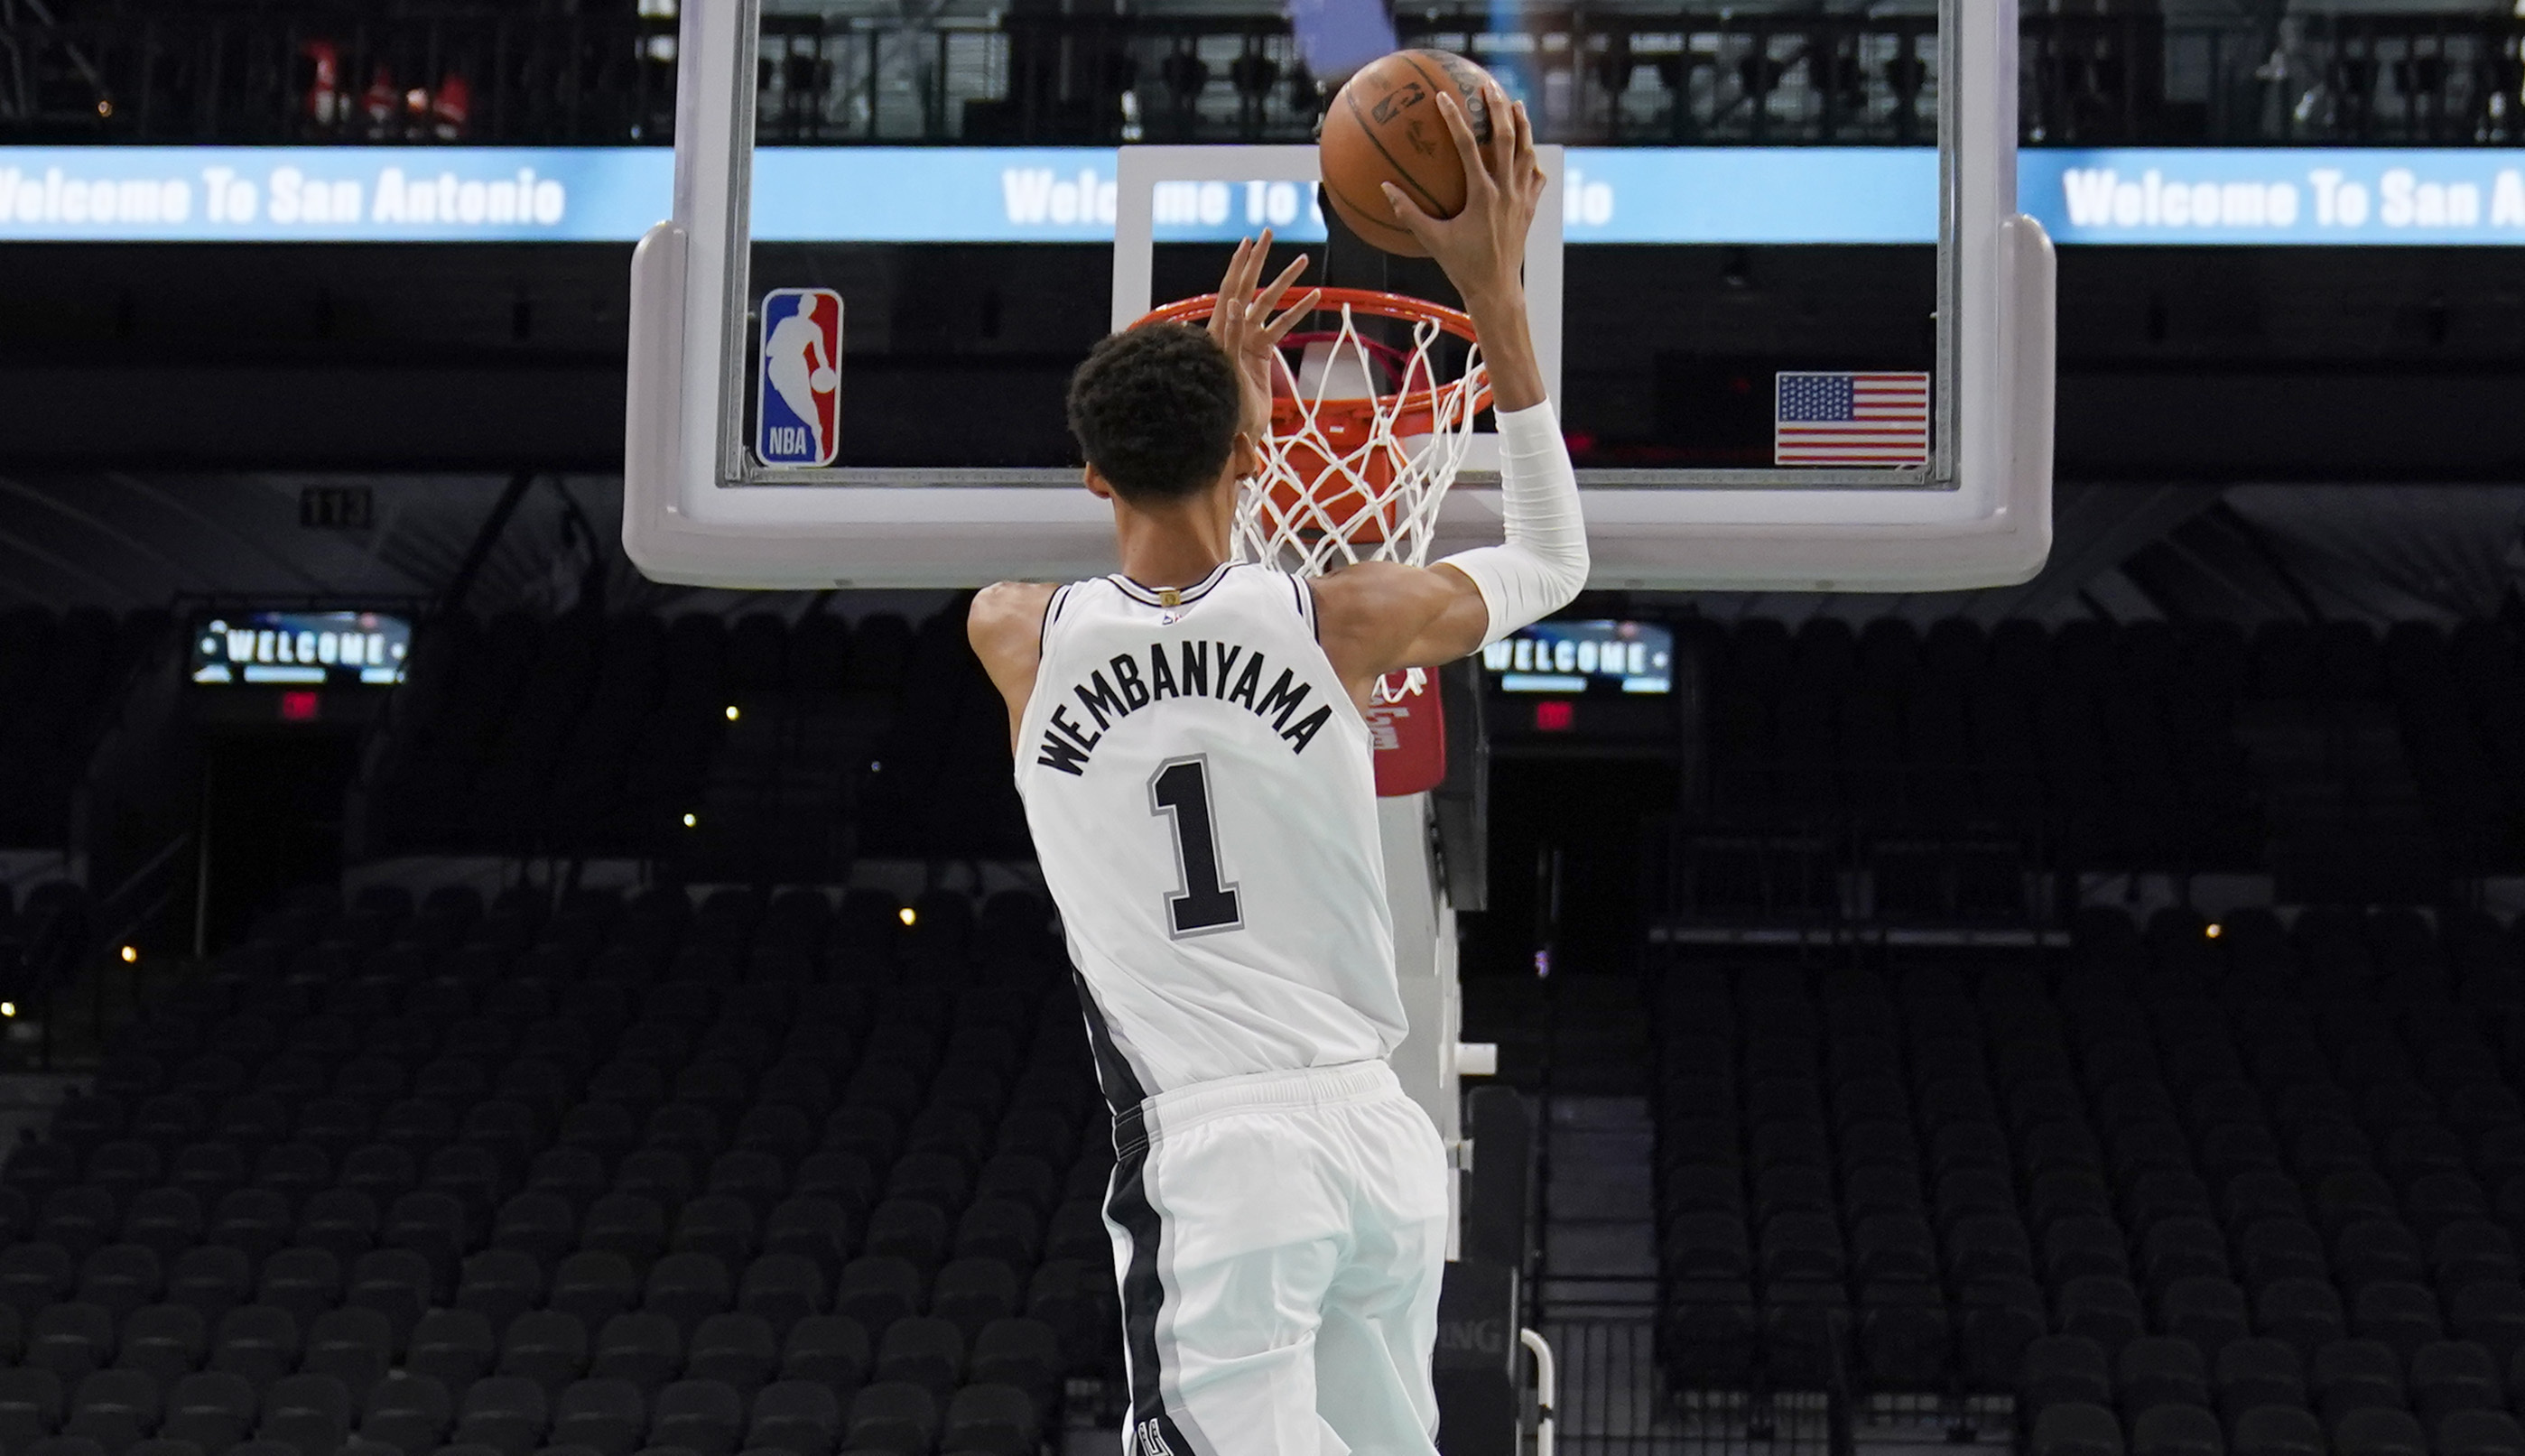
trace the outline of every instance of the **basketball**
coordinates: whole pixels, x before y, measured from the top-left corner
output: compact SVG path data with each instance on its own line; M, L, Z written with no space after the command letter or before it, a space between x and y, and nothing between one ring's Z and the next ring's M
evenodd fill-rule
M1491 138L1491 120L1482 88L1489 74L1465 58L1440 50L1416 49L1390 53L1358 72L1339 91L1321 127L1319 167L1326 198L1346 225L1361 238L1391 254L1418 257L1427 253L1394 215L1379 186L1390 181L1432 218L1452 217L1464 206L1465 182L1461 159L1434 101L1441 90L1454 92L1479 143Z

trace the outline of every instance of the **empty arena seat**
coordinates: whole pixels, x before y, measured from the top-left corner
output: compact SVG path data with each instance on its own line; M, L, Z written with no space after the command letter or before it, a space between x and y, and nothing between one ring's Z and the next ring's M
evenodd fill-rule
M2417 1420L2403 1410L2369 1407L2348 1413L2333 1424L2330 1432L2332 1449L2341 1456L2423 1456L2429 1449L2426 1435Z
M505 1330L517 1317L544 1303L547 1281L534 1256L517 1249L495 1247L469 1255L463 1263L455 1293L455 1308L479 1313L493 1330Z
M780 1379L823 1383L840 1390L854 1390L866 1381L872 1362L872 1351L863 1325L847 1316L831 1315L803 1318L789 1332L778 1367ZM1065 1363L1056 1359L1056 1369L1065 1368Z
M981 1330L970 1346L966 1372L973 1383L1009 1386L1024 1392L1038 1413L1054 1410L1063 1361L1056 1334L1040 1322L1022 1318L1011 1318L992 1322Z
M355 1406L364 1401L370 1390L386 1377L395 1359L394 1330L385 1315L373 1310L347 1308L325 1312L309 1325L301 1366L301 1373L329 1376L343 1383Z
M900 1320L888 1327L876 1346L872 1380L881 1383L907 1383L924 1386L942 1406L963 1376L965 1358L965 1341L962 1329L944 1319L916 1317Z
M461 1394L470 1383L489 1371L496 1357L497 1343L488 1320L477 1310L433 1309L418 1323L407 1346L406 1368L413 1374L429 1376L443 1383L450 1391Z
M2138 1292L2127 1281L2102 1276L2083 1276L2066 1282L2055 1294L2059 1330L2095 1339L2108 1352L2115 1351L2147 1330L2147 1318Z
M2421 1345L2410 1354L2407 1383L2414 1411L2429 1430L2436 1430L2445 1418L2456 1411L2505 1409L2504 1371L2486 1348L2466 1342L2437 1341Z
M243 1439L252 1432L259 1407L255 1387L243 1377L232 1372L205 1371L183 1377L170 1391L164 1406L164 1418L158 1433L160 1438L186 1441L207 1452L225 1451Z
M2484 1282L2469 1284L2455 1289L2448 1299L2449 1331L2455 1336L2487 1347L2503 1370L2519 1347L2525 1347L2525 1291L2512 1282Z
M2364 1409L2401 1409L2405 1404L2402 1364L2392 1349L2376 1340L2352 1339L2333 1342L2315 1351L2308 1374L2318 1408L2329 1425L2336 1426L2347 1415Z
M2048 1406L2035 1418L2032 1434L2032 1450L2039 1456L2121 1456L2126 1449L2122 1430L2110 1410L2093 1403L2067 1402Z
M119 1453L157 1430L162 1418L162 1400L159 1383L142 1372L126 1370L96 1371L79 1382L72 1396L68 1416L61 1427L61 1434L93 1440L105 1451Z
M685 1372L689 1378L718 1382L748 1398L771 1380L779 1358L779 1339L771 1326L758 1315L723 1312L705 1319L690 1337Z
M852 1399L844 1427L845 1446L902 1451L919 1451L931 1449L938 1435L940 1416L937 1400L925 1386L902 1383L880 1383L862 1387Z
M589 1369L590 1379L621 1379L646 1391L654 1391L669 1382L683 1367L683 1344L678 1327L665 1316L644 1312L626 1312L607 1318L595 1339Z
M110 1362L115 1346L116 1329L112 1313L99 1305L76 1302L53 1305L39 1312L25 1327L24 1361L30 1367L47 1370L59 1378L68 1388Z
M503 1334L494 1370L497 1375L529 1380L551 1393L585 1374L591 1353L588 1326L577 1317L557 1311L529 1311L516 1317Z
M569 1445L583 1446L604 1456L626 1456L641 1443L649 1423L643 1387L629 1380L594 1378L575 1382L560 1391L547 1440L550 1446Z
M767 1385L753 1400L745 1444L750 1448L769 1447L791 1452L798 1456L824 1456L832 1450L841 1432L843 1409L835 1391L828 1386L805 1382L785 1381Z
M548 1298L549 1308L571 1315L593 1328L639 1303L639 1284L632 1262L612 1249L591 1248L567 1256L555 1270Z
M734 1449L743 1427L744 1403L733 1389L718 1382L687 1380L670 1384L658 1394L653 1408L649 1437L652 1444L681 1446L706 1456L725 1456Z
M412 1456L420 1456L441 1444L454 1424L455 1404L446 1386L431 1377L410 1374L401 1379L373 1383L362 1408L359 1429L362 1437Z
M1865 1285L1858 1301L1857 1342L1858 1361L1871 1388L1890 1391L1933 1389L1946 1380L1953 1361L1954 1334L1950 1312L1941 1290L1926 1282L1881 1281Z
M961 1388L946 1405L939 1436L944 1449L982 1453L986 1456L1024 1456L1040 1447L1041 1424L1034 1405L1021 1390L1003 1385L976 1383Z
M2018 1393L2029 1409L2039 1411L2057 1405L2081 1403L2107 1407L2113 1400L2111 1358L2101 1344L2091 1337L2063 1335L2036 1338L2022 1349Z
M2435 1426L2432 1435L2433 1449L2440 1456L2509 1456L2525 1448L2525 1431L2508 1411L2492 1409L2469 1409L2450 1413Z
M2142 1336L2127 1343L2114 1359L2113 1384L2118 1406L2136 1437L2139 1416L2157 1407L2171 1405L2205 1408L2211 1403L2207 1364L2198 1344L2176 1336Z
M1981 1280L1963 1289L1957 1338L1959 1375L1976 1389L2012 1390L2021 1378L2023 1354L2046 1329L2046 1312L2041 1292L2031 1280Z
M456 1427L451 1440L453 1444L484 1446L505 1456L523 1456L539 1448L550 1420L550 1399L542 1383L525 1378L490 1376L472 1383L460 1401Z
M2289 1344L2271 1337L2233 1341L2216 1353L2212 1375L2216 1404L2232 1432L2246 1413L2266 1406L2305 1407L2309 1400L2302 1353Z
M2130 1449L2137 1456L2224 1456L2226 1442L2218 1419L2201 1406L2176 1403L2154 1405L2133 1418L2130 1425Z
M209 1328L198 1309L176 1304L157 1304L135 1310L124 1320L117 1346L116 1367L141 1371L167 1384L197 1367L208 1351Z
M853 1260L843 1271L834 1302L834 1312L852 1317L866 1329L882 1329L916 1311L924 1289L918 1274L913 1265L899 1257L867 1256ZM1038 1283L1057 1265L1049 1262L1036 1275Z
M2330 1283L2311 1278L2294 1277L2271 1280L2263 1285L2255 1297L2254 1326L2256 1333L2284 1340L2305 1354L2347 1335L2346 1315L2339 1294Z
M326 1456L340 1448L350 1433L353 1407L351 1396L339 1381L329 1376L301 1374L275 1380L265 1392L256 1429L257 1437L304 1456Z
M2230 1449L2238 1456L2319 1456L2328 1449L2324 1430L2313 1415L2303 1409L2282 1406L2263 1406L2245 1411L2233 1420Z
M737 1304L741 1312L763 1319L774 1332L783 1334L801 1319L827 1311L834 1273L810 1255L794 1252L768 1252L746 1267L738 1291Z

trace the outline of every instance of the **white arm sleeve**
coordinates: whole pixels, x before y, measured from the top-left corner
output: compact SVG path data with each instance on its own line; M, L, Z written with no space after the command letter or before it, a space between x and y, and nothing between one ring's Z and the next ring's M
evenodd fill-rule
M1488 607L1489 623L1482 643L1485 647L1569 604L1585 585L1591 563L1573 466L1550 402L1498 414L1505 543L1452 555L1440 563L1456 567L1473 581Z

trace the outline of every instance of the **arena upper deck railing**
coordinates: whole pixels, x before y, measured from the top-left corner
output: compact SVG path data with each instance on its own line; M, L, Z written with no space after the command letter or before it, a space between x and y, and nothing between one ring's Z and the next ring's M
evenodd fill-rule
M0 23L0 143L91 143L640 145L671 141L676 35L671 20L447 12L397 19L320 7L63 24ZM764 27L758 136L765 144L981 144L1305 140L1312 132L1321 94L1278 15L1038 15L1028 6L975 12L947 0L916 21L835 14L767 16ZM2199 25L2150 14L2027 17L2020 73L2022 141L2030 145L2511 145L2525 140L2525 19L2494 15L2301 15L2248 24ZM1531 99L1547 139L1596 145L1914 145L1931 141L1939 73L1934 19L1560 6L1531 9L1504 29L1489 9L1427 8L1397 19L1404 42L1459 49L1484 61Z

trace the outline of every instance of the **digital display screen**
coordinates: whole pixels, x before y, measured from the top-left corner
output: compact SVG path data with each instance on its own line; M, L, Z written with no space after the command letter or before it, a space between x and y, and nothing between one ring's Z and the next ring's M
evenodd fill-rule
M236 613L212 618L202 623L192 642L191 680L200 684L339 686L401 683L411 644L412 626L408 618L383 613L348 611Z
M663 147L509 148L330 145L299 147L119 146L0 147L0 241L471 243L505 241L633 242L671 207L673 153ZM2025 149L2016 168L2018 206L2061 245L2525 246L2515 153L2497 147L2045 148ZM1937 153L1933 146L1722 145L1570 147L1562 198L1569 244L1930 244L1937 238ZM1116 157L1113 147L827 146L763 146L753 158L755 242L1092 242L1114 237ZM1340 0L1294 0L1290 14L1311 64L1393 45L1384 7ZM1254 210L1244 187L1223 188L1170 238L1241 236ZM1301 212L1280 228L1283 242L1320 239L1322 224ZM991 32L957 32L974 45L1006 41ZM1638 107L1654 87L1635 87L1617 102Z
M1662 695L1671 692L1674 639L1668 627L1634 621L1541 621L1483 649L1484 669L1499 690L1511 693L1582 694L1597 686L1626 694Z

